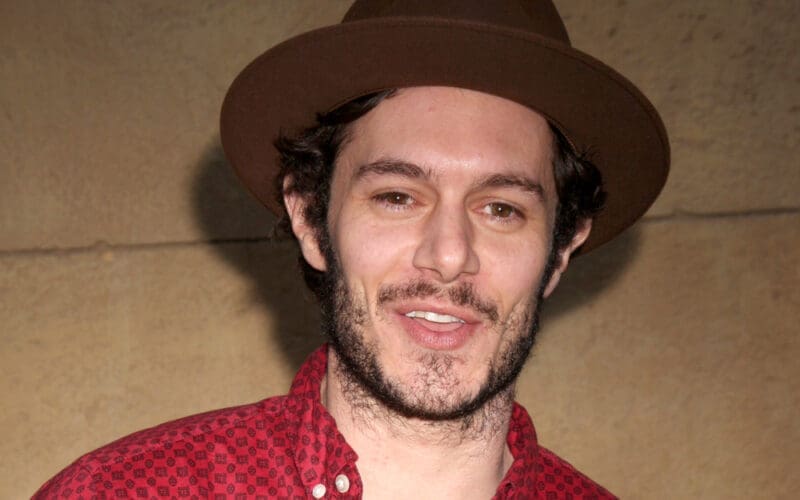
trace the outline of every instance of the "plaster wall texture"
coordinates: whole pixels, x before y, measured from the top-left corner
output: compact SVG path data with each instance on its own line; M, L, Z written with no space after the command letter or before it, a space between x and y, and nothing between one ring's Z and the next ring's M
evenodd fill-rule
M197 2L34 2L0 2L0 339L1 455L15 459L0 462L0 498L23 498L80 454L124 434L177 417L283 393L302 357L320 342L315 309L293 268L296 257L291 243L268 237L274 218L247 196L229 171L218 145L217 113L228 84L245 64L266 48L291 35L339 20L349 1ZM793 465L800 459L800 344L797 325L800 315L800 183L798 139L800 112L799 4L789 0L716 2L670 1L604 2L556 1L576 46L603 60L639 84L663 115L673 146L673 171L663 194L642 222L608 245L575 262L546 308L540 342L520 381L518 398L532 411L542 442L624 498L795 498Z

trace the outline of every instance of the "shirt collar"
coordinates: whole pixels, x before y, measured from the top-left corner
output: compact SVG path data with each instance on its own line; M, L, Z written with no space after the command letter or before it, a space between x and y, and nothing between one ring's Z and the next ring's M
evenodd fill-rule
M533 422L525 409L518 404L514 403L507 439L507 445L514 459L512 464L498 488L495 498L516 498L516 493L535 491L536 477L538 471L537 464L540 459L538 442Z
M341 474L345 474L351 482L351 491L355 488L360 489L360 481L355 466L358 456L337 429L335 421L322 404L320 395L321 383L325 374L327 365L327 345L323 345L311 354L296 375L287 398L287 405L295 406L295 413L299 418L297 424L297 440L295 460L303 482L309 489L322 482L327 488L332 488L336 477Z

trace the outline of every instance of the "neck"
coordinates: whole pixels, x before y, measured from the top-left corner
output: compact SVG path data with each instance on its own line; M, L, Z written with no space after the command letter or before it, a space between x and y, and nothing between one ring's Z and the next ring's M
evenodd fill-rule
M473 414L457 420L432 421L403 417L378 402L343 370L335 353L330 348L326 376L322 384L322 401L335 420L340 431L359 456L358 467L364 486L365 498L491 498L513 460L506 444L506 440L513 402L513 387L497 396Z

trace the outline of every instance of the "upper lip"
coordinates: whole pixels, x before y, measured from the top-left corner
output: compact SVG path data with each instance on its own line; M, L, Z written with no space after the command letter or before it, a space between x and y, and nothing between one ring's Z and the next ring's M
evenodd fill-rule
M410 300L404 301L398 304L393 308L398 314L405 315L412 311L427 311L442 315L448 315L453 316L462 320L468 324L480 323L483 319L483 315L470 308L461 307L450 304L445 304L433 302L425 300Z

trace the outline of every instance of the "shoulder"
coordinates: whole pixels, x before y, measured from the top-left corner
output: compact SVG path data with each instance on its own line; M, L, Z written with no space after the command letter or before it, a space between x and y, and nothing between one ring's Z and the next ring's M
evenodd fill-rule
M546 491L556 491L571 495L572 498L595 499L613 499L618 498L579 471L568 462L546 448L539 446L539 460L537 466L537 475L541 487Z
M208 474L214 460L225 461L227 456L242 452L242 447L269 446L264 438L266 434L277 438L273 432L264 432L268 428L283 428L276 422L288 420L287 413L293 413L291 405L287 405L285 395L242 406L221 409L186 417L136 432L99 448L81 457L42 486L33 498L90 498L98 495L100 489L111 490L108 496L113 497L118 485L129 491L138 487L154 487L154 477L162 476L173 483L184 477L188 481L200 474Z
M538 495L555 499L568 498L589 500L612 499L617 498L601 486L579 471L568 462L539 444L530 414L521 406L515 403L509 428L507 443L518 464L517 468L513 467L509 472L509 477L514 478L517 485L523 485L526 490L536 489Z

